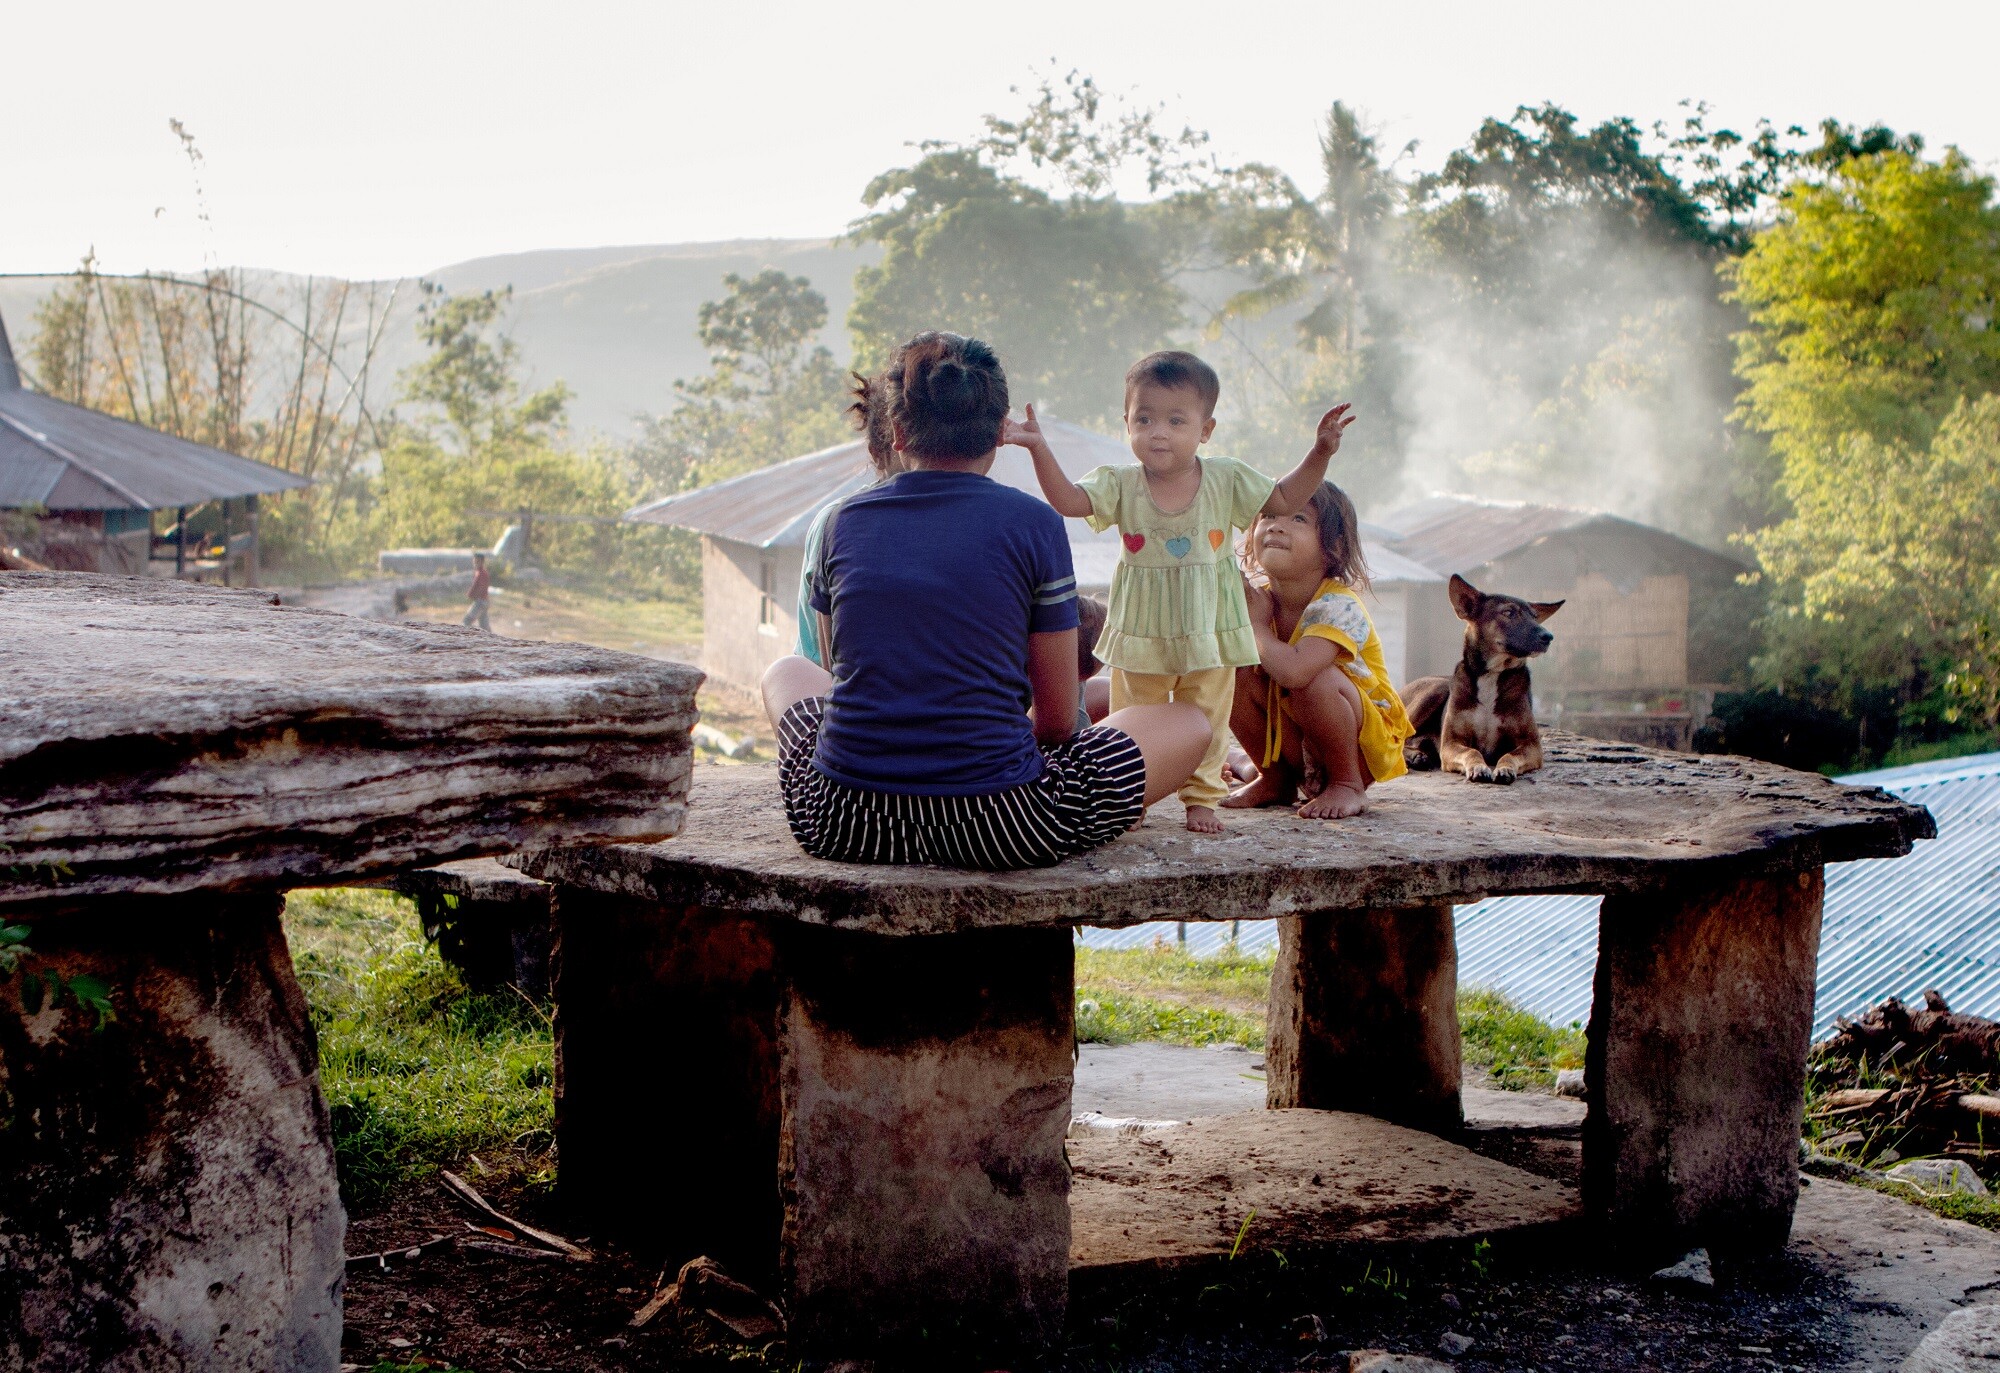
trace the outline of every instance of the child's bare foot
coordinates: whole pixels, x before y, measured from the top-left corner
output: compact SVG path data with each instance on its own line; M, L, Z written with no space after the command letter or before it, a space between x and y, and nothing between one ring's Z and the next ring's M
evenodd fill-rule
M1281 767L1272 767L1264 770L1254 781L1223 799L1219 804L1226 808L1251 808L1274 805L1292 805L1297 797L1297 786Z
M1366 798L1364 792L1342 784L1330 784L1299 808L1298 814L1303 818L1339 819L1357 815L1366 810Z
M1186 807L1186 829L1191 832L1206 834L1219 834L1224 832L1224 828L1213 807L1197 805Z

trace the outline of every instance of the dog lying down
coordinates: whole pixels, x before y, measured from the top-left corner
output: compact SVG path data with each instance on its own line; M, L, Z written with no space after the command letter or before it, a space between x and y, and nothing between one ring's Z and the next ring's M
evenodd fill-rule
M1407 765L1413 770L1443 769L1459 772L1469 781L1508 784L1543 765L1539 736L1533 714L1528 659L1546 652L1554 637L1543 625L1565 602L1532 603L1513 596L1483 594L1458 575L1451 576L1448 589L1453 609L1466 624L1463 657L1451 677L1430 676L1411 681L1401 693L1414 731L1404 750Z

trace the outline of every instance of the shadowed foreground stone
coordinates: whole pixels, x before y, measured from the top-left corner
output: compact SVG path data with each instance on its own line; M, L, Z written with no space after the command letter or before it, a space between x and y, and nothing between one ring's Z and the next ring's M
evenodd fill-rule
M37 971L96 975L113 986L118 1018L99 1031L90 1015L50 1005L29 1016L9 986L0 1001L0 1366L41 1370L228 1370L241 1373L332 1368L338 1364L344 1218L338 1195L327 1113L318 1089L316 1047L279 923L281 896L130 898L104 914L38 926L31 965Z
M787 832L773 768L702 768L687 831L671 843L532 851L509 861L557 885L559 940L597 944L592 902L616 902L615 941L585 963L558 959L558 1003L623 1007L613 1028L599 1009L576 1013L591 1033L558 1044L562 1187L595 1195L592 1225L666 1210L686 1175L710 1177L697 1142L664 1137L629 1104L629 1061L679 1061L689 1042L729 1044L728 1139L761 1137L756 1166L776 1152L785 1219L769 1240L806 1348L855 1353L927 1324L945 1275L973 1305L995 1351L1051 1339L1052 1288L1029 1278L1066 1231L1055 1188L1036 1182L1049 1097L1066 1093L1070 1068L1034 1047L1069 1034L1074 963L1005 953L995 939L1159 920L1283 919L1284 949L1271 992L1270 1104L1356 1111L1437 1130L1459 1122L1452 905L1504 893L1607 893L1588 1089L1601 1123L1588 1134L1586 1218L1624 1244L1767 1248L1785 1237L1797 1193L1780 1182L1794 1168L1823 863L1900 854L1935 831L1929 814L1882 792L1735 758L1694 757L1550 734L1545 769L1509 788L1475 786L1433 772L1375 788L1367 815L1334 824L1282 811L1227 812L1221 837L1187 834L1173 805L1115 843L1049 870L1001 874L832 864L806 857ZM698 945L710 930L760 953L735 991L668 951ZM775 1184L748 1178L740 1215L766 1216ZM703 1199L682 1220L720 1226L728 1207ZM742 1239L741 1227L679 1236L695 1248ZM755 1085L774 1053L780 1099ZM922 992L931 975L954 995L938 1002Z
M1405 1125L1445 1132L1461 1125L1461 1042L1456 1006L1457 967L1453 910L1444 905L1408 909L1322 912L1279 920L1280 947L1272 973L1267 1024L1267 1104L1271 1109L1314 1108L1365 1111Z
M1297 1259L1329 1247L1381 1244L1410 1246L1504 1234L1517 1238L1573 1226L1582 1214L1573 1189L1482 1156L1459 1145L1365 1115L1301 1109L1198 1118L1174 1128L1133 1135L1096 1132L1068 1141L1073 1215L1072 1280L1105 1287L1117 1281L1238 1252L1278 1249Z
M683 819L697 671L591 648L514 642L452 627L383 624L270 604L269 597L178 583L69 574L0 575L0 919L29 925L31 953L0 989L0 1364L45 1373L97 1368L127 1373L331 1373L339 1366L343 1217L312 1035L279 920L284 889L340 883L532 842L671 837ZM116 1019L101 1031L69 1003L30 1010L23 989L88 973L108 985Z
M427 937L436 942L441 958L460 973L469 987L485 992L510 985L538 1000L549 997L553 888L489 858L462 860L400 874L388 884L414 900Z

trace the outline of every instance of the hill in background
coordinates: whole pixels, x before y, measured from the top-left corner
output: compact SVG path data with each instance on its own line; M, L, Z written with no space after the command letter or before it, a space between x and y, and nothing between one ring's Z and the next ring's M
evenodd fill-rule
M770 266L807 279L828 299L829 319L821 339L838 360L851 353L845 327L855 269L879 256L879 247L822 240L746 240L712 243L542 250L465 261L422 274L455 294L513 287L514 301L506 328L520 348L526 379L536 387L561 378L575 394L570 411L573 432L582 439L594 432L620 440L631 435L635 415L672 409L674 380L706 372L709 361L695 334L699 305L722 296L726 273L752 274ZM377 365L384 382L422 353L414 328L419 292L415 278L401 284ZM60 279L0 279L0 307L17 352L26 358L32 346L35 309ZM276 297L305 280L291 273L252 273L254 283L269 283ZM390 388L371 386L376 406L390 403Z

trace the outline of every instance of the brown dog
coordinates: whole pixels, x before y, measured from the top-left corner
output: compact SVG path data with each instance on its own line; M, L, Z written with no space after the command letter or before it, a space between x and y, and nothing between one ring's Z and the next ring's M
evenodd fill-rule
M1468 780L1507 784L1542 766L1540 739L1534 718L1527 660L1546 651L1554 636L1541 625L1565 603L1531 603L1516 597L1484 594L1456 574L1448 582L1453 608L1466 625L1462 660L1451 677L1432 676L1407 684L1402 695L1414 732L1405 747L1405 761L1414 771L1441 767L1462 773Z

